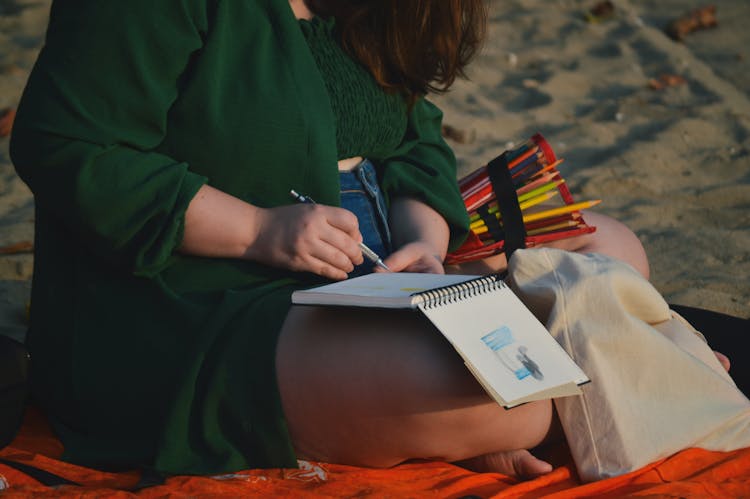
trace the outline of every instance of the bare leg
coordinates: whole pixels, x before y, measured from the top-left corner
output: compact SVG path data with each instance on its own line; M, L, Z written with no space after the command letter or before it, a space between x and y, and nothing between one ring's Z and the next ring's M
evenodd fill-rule
M489 398L464 366L461 359L429 322L419 314L408 311L339 310L314 307L293 307L281 332L276 359L278 383L290 433L300 458L375 467L388 467L410 459L432 459L455 461L534 447L544 440L552 425L553 411L549 401L528 404L506 411ZM517 469L528 470L518 461L530 463L532 473L548 471L549 467L523 451L509 460L496 460L494 471L515 474Z
M649 278L649 264L644 248L635 234L622 223L610 217L595 212L585 211L584 217L588 224L597 227L597 231L592 234L551 242L543 246L551 247L584 253L601 253L623 261L631 265L647 279ZM482 274L501 271L507 267L507 262L504 255L500 254L483 260L447 267L446 271L451 273Z
M645 250L637 236L626 226L613 218L594 212L584 212L584 217L589 224L597 227L597 231L590 235L585 241L585 245L571 249L583 253L601 253L630 264L648 280L650 275L649 264Z

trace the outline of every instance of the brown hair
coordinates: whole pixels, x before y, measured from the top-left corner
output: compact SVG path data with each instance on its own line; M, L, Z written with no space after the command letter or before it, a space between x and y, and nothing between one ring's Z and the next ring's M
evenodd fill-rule
M349 54L367 67L378 83L386 89L402 93L412 100L429 92L441 93L446 91L459 76L465 77L465 68L477 51L483 39L486 26L486 15L485 0L305 0L309 7L317 14L325 17L332 16L336 18L342 45Z

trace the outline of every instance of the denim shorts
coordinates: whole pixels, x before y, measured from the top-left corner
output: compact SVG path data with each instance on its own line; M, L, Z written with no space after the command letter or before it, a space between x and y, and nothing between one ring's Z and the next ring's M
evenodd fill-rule
M360 230L365 244L382 258L388 256L392 250L386 203L382 192L378 184L374 165L367 158L350 171L340 172L341 198L341 206L357 215ZM357 266L349 276L351 277L368 273L372 271L373 263L366 259L363 264Z

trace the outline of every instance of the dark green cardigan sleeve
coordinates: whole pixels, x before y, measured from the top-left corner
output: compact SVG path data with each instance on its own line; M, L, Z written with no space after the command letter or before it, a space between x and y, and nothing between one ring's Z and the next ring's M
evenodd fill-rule
M445 142L441 135L442 112L433 104L423 98L417 101L410 113L405 139L393 156L383 161L381 169L381 185L389 201L400 196L411 197L424 202L440 213L446 220L450 229L449 251L456 249L464 240L468 232L468 216L456 180L456 159L451 149Z
M67 0L65 9L52 8L46 42L32 72L20 104L11 142L11 156L18 173L34 193L38 209L44 210L80 236L82 243L103 259L132 269L137 275L150 275L166 265L172 252L181 241L185 212L190 201L206 179L189 171L188 165L155 151L165 135L168 111L178 95L180 77L189 65L191 55L201 47L201 31L206 25L206 2L186 0Z

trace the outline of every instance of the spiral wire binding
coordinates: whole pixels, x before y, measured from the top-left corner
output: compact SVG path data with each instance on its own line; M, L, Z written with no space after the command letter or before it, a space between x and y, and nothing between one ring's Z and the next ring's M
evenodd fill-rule
M455 284L424 291L414 295L422 298L421 307L429 309L464 300L479 295L485 294L494 290L506 288L507 287L500 274L493 274L483 277Z

